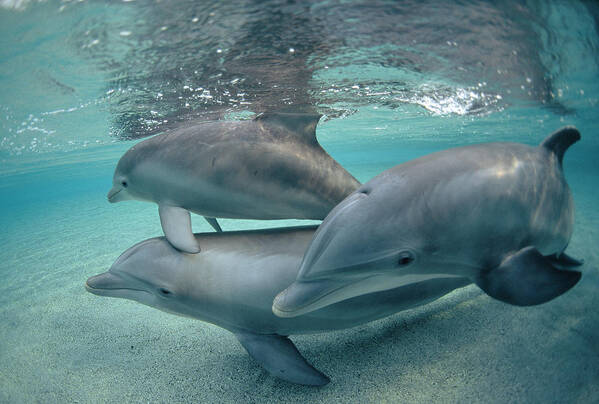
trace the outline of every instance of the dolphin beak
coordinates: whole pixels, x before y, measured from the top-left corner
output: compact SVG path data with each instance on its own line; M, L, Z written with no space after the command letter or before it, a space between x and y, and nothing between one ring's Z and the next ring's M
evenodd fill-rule
M272 310L276 316L285 318L296 317L300 315L308 313L346 299L355 296L354 292L350 286L359 282L360 279L345 280L327 279L325 280L322 279L313 281L295 281L286 289L277 295L273 301Z
M87 291L93 294L101 296L127 298L135 300L135 297L149 294L148 291L138 288L132 287L132 281L126 279L114 272L109 271L104 273L91 277L86 281L85 286Z
M117 198L117 196L123 189L122 187L118 186L113 186L107 195L107 198L110 203L114 203L119 201L120 199Z
M125 288L125 283L123 279L119 276L109 271L95 276L90 277L85 283L85 287L87 291L98 295L104 295L103 291L110 290L121 289Z

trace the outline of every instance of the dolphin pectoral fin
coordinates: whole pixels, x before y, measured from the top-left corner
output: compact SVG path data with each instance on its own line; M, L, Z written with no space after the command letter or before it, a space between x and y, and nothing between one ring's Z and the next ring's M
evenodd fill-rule
M565 269L580 266L584 264L584 260L579 260L572 257L562 252L559 256L554 255L546 257L551 261L553 265L561 269Z
M577 271L561 270L557 269L550 260L533 247L526 247L504 259L500 266L480 275L474 282L490 296L507 303L520 306L529 306L544 303L564 293L576 284L581 277L581 273Z
M288 337L272 334L264 335L242 332L235 334L241 344L252 357L266 370L274 376L292 383L315 386L321 386L331 382L328 377L311 366L300 353L293 343Z
M174 247L181 251L189 253L196 253L200 252L200 247L193 234L191 226L191 220L189 211L180 207L162 204L159 204L159 212L162 228L166 238Z
M216 218L208 217L204 216L205 220L212 226L214 230L218 232L222 232L222 228L221 227L217 221Z

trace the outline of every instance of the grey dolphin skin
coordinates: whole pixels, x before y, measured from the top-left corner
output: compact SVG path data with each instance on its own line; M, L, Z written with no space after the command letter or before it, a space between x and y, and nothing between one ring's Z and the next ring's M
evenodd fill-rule
M107 196L110 203L130 199L150 201L158 204L161 224L166 237L178 250L196 254L200 249L191 229L190 211L204 216L217 231L222 231L215 218L262 219L323 219L335 205L360 186L359 182L322 149L316 138L315 131L320 115L297 113L267 113L247 121L223 121L196 123L150 138L135 145L122 156L115 170L112 187Z
M85 286L88 291L97 295L130 299L167 312L190 317L215 324L234 333L248 353L272 375L294 383L319 386L329 382L328 377L312 367L302 356L287 335L313 333L347 328L381 318L405 309L425 304L471 282L467 278L449 277L407 283L395 289L359 296L295 318L278 318L271 311L272 301L276 294L294 280L305 251L315 232L316 226L248 231L196 234L196 239L203 246L199 254L187 254L177 251L163 237L146 240L128 249L118 258L109 271L88 279Z
M335 207L318 229L304 257L296 280L273 301L273 312L280 317L300 316L357 296L398 287L420 280L431 280L450 276L467 277L492 297L511 304L523 306L540 304L559 296L577 283L582 274L568 269L583 263L564 254L573 230L573 201L562 171L562 159L567 148L581 138L577 129L567 126L549 136L537 147L514 143L490 143L445 150L393 167L366 183Z

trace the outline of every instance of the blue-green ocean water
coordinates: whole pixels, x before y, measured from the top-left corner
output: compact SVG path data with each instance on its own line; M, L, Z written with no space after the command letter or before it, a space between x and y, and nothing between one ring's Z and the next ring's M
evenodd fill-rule
M594 2L562 1L489 2L481 1L315 1L299 2L47 1L37 2L1 0L0 17L0 402L304 402L308 401L361 402L599 402L599 276L598 272L599 184L599 8ZM105 271L121 252L142 239L162 235L155 205L139 202L108 204L106 197L118 157L140 138L167 130L187 120L246 119L269 109L315 110L323 114L316 135L324 148L362 182L390 167L437 150L478 142L511 141L534 144L562 125L576 125L583 139L566 153L564 169L576 203L575 231L568 250L571 255L585 259L582 281L571 291L546 305L522 309L492 301L472 285L425 307L347 331L295 338L298 348L315 366L332 377L331 385L318 389L290 385L272 378L251 361L230 333L213 326L169 315L131 302L92 296L82 288L87 277ZM221 220L224 230L298 224L294 221L272 222ZM200 217L193 217L194 231L212 231Z

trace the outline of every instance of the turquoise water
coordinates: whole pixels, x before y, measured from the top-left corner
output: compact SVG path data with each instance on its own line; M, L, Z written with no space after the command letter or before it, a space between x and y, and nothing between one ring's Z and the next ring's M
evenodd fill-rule
M598 228L599 142L599 10L594 2L503 2L501 6L482 1L378 2L206 2L0 1L0 402L304 402L308 401L599 402ZM130 301L96 297L82 288L87 277L106 271L120 253L138 241L162 234L155 205L134 201L113 205L105 201L117 160L140 137L170 129L185 120L244 119L271 108L318 111L324 115L316 131L321 145L362 182L388 168L431 152L471 143L510 140L534 145L562 125L577 125L583 139L566 153L564 169L576 203L575 231L567 252L585 260L582 281L566 295L538 307L516 308L492 300L470 285L429 305L347 331L292 338L306 358L333 379L330 385L319 389L291 385L272 378L250 359L230 333L211 325L166 314ZM297 224L296 220L273 222L222 220L224 230ZM194 231L212 231L198 216L193 217Z

